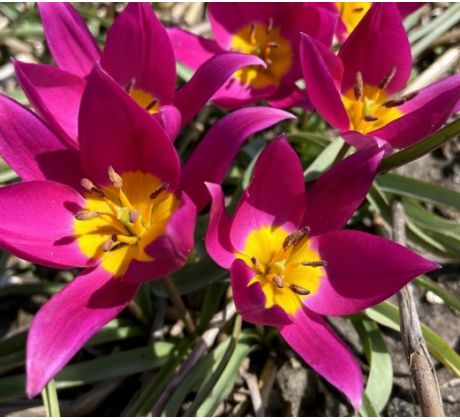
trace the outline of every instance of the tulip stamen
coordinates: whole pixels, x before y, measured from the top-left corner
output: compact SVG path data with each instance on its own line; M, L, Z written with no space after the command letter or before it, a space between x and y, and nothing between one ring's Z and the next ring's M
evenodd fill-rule
M304 238L308 236L310 232L310 228L306 226L299 229L299 230L288 235L283 242L282 246L285 251L289 249L290 247L294 247L298 245Z
M273 18L269 18L268 20L268 24L266 28L267 35L268 34L270 34L273 30L274 26L274 22Z
M388 74L382 79L378 86L380 90L385 90L391 82L394 77L396 73L396 67L392 67L392 68Z
M169 182L164 182L158 187L150 194L150 199L153 200L159 196L160 194L168 189L170 185Z
M363 119L367 122L371 122L378 121L379 118L375 116L371 115L364 115Z
M125 89L128 94L132 94L131 93L135 86L136 80L134 77L132 78L131 78L129 82L126 86Z
M358 7L356 8L355 8L351 11L354 13L360 13L365 9L362 7Z
M294 284L290 284L289 287L289 289L295 293L295 294L303 296L309 295L311 292L308 290L298 285Z
M319 267L323 267L327 266L327 262L322 260L318 260L320 261L302 261L301 264L302 266L315 267L313 268Z
M139 210L132 209L130 210L129 211L129 222L132 224L136 223L136 222L139 218L140 214Z
M75 217L75 219L83 221L84 220L91 220L99 217L100 216L100 212L84 210L77 212L74 217Z
M105 197L105 193L90 180L91 179L86 178L82 178L80 182L80 185L87 191L96 193L102 197Z
M121 190L123 186L123 180L121 176L117 173L111 165L108 168L108 176L110 181L116 189Z
M256 37L256 25L253 23L252 23L249 28L249 37L251 44L255 44L257 40Z
M355 79L355 84L353 89L356 100L360 100L363 96L363 92L364 86L363 81L362 74L359 70L356 74Z
M406 103L417 96L419 91L415 91L410 93L399 98L395 98L387 101L381 105L387 108L391 108L395 107L400 106Z
M282 277L278 275L274 275L272 278L272 283L279 289L285 288L284 287L284 281Z
M148 111L150 111L158 105L159 101L159 100L155 98L151 102L147 104L146 109Z
M117 236L113 234L102 244L102 250L105 252L110 252L113 248L114 242L118 241L117 240Z

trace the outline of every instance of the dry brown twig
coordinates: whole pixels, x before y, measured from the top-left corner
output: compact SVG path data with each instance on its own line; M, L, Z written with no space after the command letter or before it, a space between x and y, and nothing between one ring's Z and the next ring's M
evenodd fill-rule
M418 315L412 291L412 285L409 284L402 289L398 295L402 340L404 349L420 407L423 416L436 417L445 416L442 400L436 375L421 329ZM404 209L401 203L397 201L393 205L392 209L393 215L393 239L400 244L404 246L406 241L405 234L405 220Z

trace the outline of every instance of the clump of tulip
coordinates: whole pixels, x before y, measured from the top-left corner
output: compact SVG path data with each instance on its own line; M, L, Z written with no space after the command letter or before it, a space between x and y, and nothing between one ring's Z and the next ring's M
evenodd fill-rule
M390 240L345 226L366 198L385 156L419 142L440 128L460 107L460 75L450 76L419 91L405 91L413 65L410 46L401 18L414 9L389 3L337 5L300 3L276 4L210 3L208 13L212 36L206 39L179 28L165 29L148 3L129 3L110 27L102 50L76 10L68 3L38 5L47 42L56 66L15 61L17 79L35 111L31 111L4 95L0 96L0 154L22 181L0 188L0 246L9 252L31 262L59 269L80 268L81 274L43 305L34 318L27 339L27 394L32 397L39 393L95 333L127 307L143 283L162 278L182 268L194 251L197 214L210 215L204 240L208 257L229 272L233 300L242 318L252 324L273 326L311 368L346 395L356 411L361 407L364 385L363 375L355 356L328 324L326 316L348 316L386 300L419 275L437 269L439 265ZM286 108L302 107L305 113L317 113L353 147L348 157L338 159L313 182L306 183L302 161L286 135L272 136L256 161L250 184L243 190L230 216L223 182L245 141L257 132L295 118ZM174 142L207 102L232 110L209 128L190 155L180 155ZM176 60L195 71L189 81L177 88ZM342 44L336 52L334 38Z

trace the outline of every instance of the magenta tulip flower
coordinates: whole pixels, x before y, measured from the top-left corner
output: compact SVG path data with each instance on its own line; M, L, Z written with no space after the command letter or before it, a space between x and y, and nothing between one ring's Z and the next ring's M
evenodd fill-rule
M47 42L58 68L52 66L15 62L17 79L34 108L55 130L75 141L78 137L78 111L87 76L97 61L117 81L138 104L157 117L164 126L171 138L175 137L179 128L189 122L211 97L237 69L247 65L265 65L259 58L245 54L231 53L218 54L198 68L193 78L182 88L176 91L176 73L174 53L166 31L155 15L149 3L129 3L108 31L105 47L102 53L82 19L70 3L38 3Z
M79 114L79 144L55 133L33 113L5 96L0 96L0 154L24 181L0 188L0 245L14 254L38 264L59 268L81 267L84 271L43 306L33 320L27 342L27 394L33 397L62 368L93 334L114 317L130 302L142 282L162 277L181 267L193 247L196 209L204 206L209 198L203 182L209 180L220 183L243 141L253 133L292 116L286 112L270 108L246 108L226 116L210 129L181 171L179 158L170 139L159 122L143 109L106 73L97 64L88 76Z
M212 200L211 215L206 240L206 247L209 254L220 266L231 270L231 283L236 306L244 319L255 324L275 326L289 345L316 371L347 396L356 410L360 407L363 391L363 380L359 365L350 351L327 324L324 316L341 316L351 314L377 304L392 295L416 276L440 266L389 240L363 232L341 229L363 200L374 178L384 151L376 146L359 151L322 175L306 193L302 167L299 159L284 137L280 137L265 148L256 165L252 182L242 196L233 217L228 216L224 207L224 198L220 185L207 184Z
M168 33L172 41L177 60L196 70L203 62L224 51L235 51L258 56L267 66L253 65L238 70L233 76L213 97L214 102L223 107L234 108L266 98L272 106L287 107L305 99L305 94L296 87L295 82L301 78L301 68L298 54L301 31L309 34L327 47L331 44L337 18L336 13L332 13L324 8L306 3L210 3L208 13L215 41L207 39L178 28L169 29Z
M384 3L375 3L343 45L337 56L306 34L302 35L301 47L302 65L306 87L312 104L323 118L343 133L354 131L385 140L392 148L404 148L422 139L440 128L451 114L459 109L460 91L460 74L448 77L419 91L406 94L401 93L409 78L412 67L410 45L400 17L400 13L394 4ZM347 141L358 148L363 147L362 137L351 133L344 136ZM363 144L368 143L369 137Z

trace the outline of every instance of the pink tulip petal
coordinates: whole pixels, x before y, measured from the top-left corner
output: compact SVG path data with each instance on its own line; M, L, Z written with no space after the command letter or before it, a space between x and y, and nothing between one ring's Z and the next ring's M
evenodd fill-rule
M428 3L424 2L396 2L397 6L400 13L403 18L411 14L426 4Z
M252 181L242 196L234 217L231 229L231 241L235 249L239 251L244 249L247 236L251 230L268 226L281 226L290 232L298 227L303 217L305 206L305 190L303 172L299 158L284 136L280 136L270 143L261 154L256 163Z
M12 169L24 180L51 180L61 182L78 189L80 180L83 175L80 165L80 158L75 146L53 134L41 120L29 110L8 97L0 95L0 154Z
M21 87L38 114L47 121L54 130L64 136L68 137L70 141L76 142L78 137L78 115L81 99L86 83L85 79L51 66L39 64L24 63L19 61L15 61L16 76Z
M180 198L181 202L180 207L173 213L166 227L165 233L146 248L147 254L153 257L154 261L147 263L133 261L128 271L123 277L123 281L139 284L148 280L154 280L168 275L182 267L186 261L194 245L194 233L196 217L196 208L194 204L186 194L183 192Z
M158 120L164 129L171 141L174 142L180 130L181 126L181 115L179 110L175 106L169 105L164 106L160 107L160 112L154 115Z
M224 197L221 186L217 184L209 183L205 183L211 196L211 204L210 217L205 240L207 253L215 262L224 268L229 268L235 259L234 251L230 241L231 220L226 211Z
M346 92L354 86L357 72L361 71L364 83L376 86L389 74L392 68L396 68L396 73L386 89L390 93L394 93L403 89L409 78L412 67L412 62L410 44L402 22L401 15L395 3L374 3L358 25L343 45L339 54L344 66L344 74L342 88L342 92Z
M335 333L324 318L308 310L304 309L297 312L294 322L281 328L281 334L286 341L302 358L305 362L325 379L347 396L356 411L360 409L363 393L363 379L360 367L354 356L346 345Z
M375 136L371 135L365 135L356 131L346 131L348 132L341 133L341 137L349 144L359 150L367 148L376 146L382 148L384 151L384 157L388 156L393 151L393 147L387 141Z
M349 230L342 230L328 233L312 238L312 244L318 251L322 260L326 261L327 265L325 269L327 277L322 279L318 292L304 301L311 310L325 315L338 316L346 315L357 312L374 305L393 295L414 278L422 274L440 267L439 265L420 256L408 249L390 240L362 232Z
M332 43L336 26L338 21L338 15L336 7L329 9L322 4L304 3L302 12L298 13L297 8L293 9L289 16L285 18L286 26L289 26L291 31L300 35L299 32L306 33L326 46L330 47ZM297 44L299 46L300 37Z
M99 268L85 270L63 289L52 297L40 310L34 318L28 335L27 346L27 395L32 397L39 393L50 379L63 368L86 342L92 336L107 323L118 315L127 305L136 293L138 286L112 278L112 275Z
M356 153L342 161L322 175L307 192L307 203L304 224L310 227L312 236L338 229L344 226L349 219L364 200L375 177L381 160L384 155L384 151L377 147L369 147Z
M209 195L204 185L205 181L217 183L221 183L230 166L245 140L256 132L267 128L285 119L294 118L291 114L277 109L262 107L249 107L230 113L211 127L183 167L181 178L181 187L192 199L200 211L209 201Z
M93 37L86 26L84 21L75 9L70 3L38 3L37 5L40 13L47 43L55 61L61 69L81 77L85 77L91 70L95 62L99 61L100 55L100 51Z
M195 70L202 64L216 54L224 52L222 48L218 46L216 42L194 34L177 27L172 28L167 28L167 33L173 46L175 56L176 60L190 68Z
M307 93L313 105L321 116L334 127L344 131L348 129L349 125L349 120L348 115L343 105L339 89L343 72L343 67L338 57L320 43L311 38L306 34L302 35L300 54L301 54L302 66Z
M444 79L421 90L418 95L400 108L405 115L398 119L375 131L371 134L383 138L396 148L405 148L430 135L441 127L455 110L460 100L460 75L456 75Z
M291 67L288 73L282 77L281 83L285 85L295 86L295 82L302 78L301 58L299 54L299 50L301 39L301 34L306 33L329 49L331 46L337 20L337 13L333 14L321 7L311 6L307 3L286 3L281 5L280 10L278 11L280 23L279 26L281 34L290 41L293 52Z
M297 106L306 109L312 108L311 104L305 90L300 90L297 86L293 85L287 88L283 91L282 89L278 89L276 95L272 95L268 101L269 105L276 108L282 109L286 109Z
M241 260L236 258L231 267L231 282L233 297L237 309L241 314L244 320L259 325L268 325L278 327L282 327L293 322L283 309L277 305L267 308L265 307L266 299L259 282L247 286L256 274Z
M215 39L220 46L225 49L229 49L232 38L235 34L241 30L243 26L253 23L261 23L268 24L270 18L274 20L274 25L279 25L279 20L281 16L280 9L287 6L281 4L271 3L258 4L256 3L224 3L210 2L208 10L208 16Z
M171 43L165 29L152 10L150 3L129 3L117 18L108 33L105 48L102 55L101 66L123 87L128 86L133 78L135 79L135 86L149 92L159 100L161 105L171 105L176 85L175 59Z
M130 98L124 90L113 81L97 64L94 69L88 77L87 86L84 93L79 118L79 127L82 161L86 171L93 182L104 186L108 183L107 168L111 165L119 173L138 170L153 174L160 178L164 182L169 182L171 190L175 189L178 182L180 166L177 154L170 139L161 126L159 122Z
M40 264L60 268L83 267L91 263L81 252L74 236L74 214L84 206L84 198L71 188L62 184L49 181L26 181L0 188L0 245L21 258Z
M225 52L214 56L199 67L192 78L184 87L177 91L174 100L174 105L180 110L182 117L182 125L188 123L202 108L207 102L224 84L232 75L236 71L241 68L250 65L265 65L263 61L255 56L245 54L229 52Z
M256 89L244 84L240 83L240 81L232 77L216 92L212 98L212 102L216 105L228 109L233 109L240 108L246 105L252 104L259 100L269 98L277 89L276 85L267 86L266 88Z

